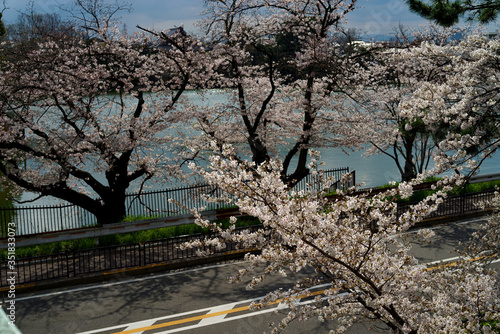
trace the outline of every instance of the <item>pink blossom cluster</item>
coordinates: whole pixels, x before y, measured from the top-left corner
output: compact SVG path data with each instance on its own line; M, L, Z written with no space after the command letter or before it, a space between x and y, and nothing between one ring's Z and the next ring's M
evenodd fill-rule
M334 332L340 333L360 320L376 319L397 333L488 333L488 320L498 319L499 313L497 275L495 270L488 269L488 265L498 254L498 228L486 230L475 238L480 239L453 268L446 267L430 270L410 254L411 243L402 235L434 210L447 193L439 192L429 197L401 216L396 216L395 196L408 197L413 191L413 183L405 183L381 193L375 194L355 195L351 191L327 199L328 182L315 185L314 189L321 185L325 186L322 191L289 191L280 178L281 161L275 160L257 167L231 159L234 153L226 147L227 157L213 156L208 170L198 169L199 173L212 184L217 185L228 195L226 201L232 200L243 213L259 218L264 228L254 232L235 232L234 226L226 230L198 215L198 224L220 232L220 237L183 245L190 248L208 244L216 249L223 249L227 243L237 243L243 248L260 250L259 254L248 254L241 270L229 280L238 283L244 276L250 276L249 290L266 282L266 278L276 274L285 276L307 271L307 278L296 281L293 289L273 291L253 306L259 308L280 299L286 301L291 311L275 329L284 329L292 320L316 317L323 320L335 320ZM306 294L312 286L326 282L330 285L325 296L317 297L313 304L295 304L293 296ZM432 230L423 230L417 235L425 241L432 237ZM470 261L477 253L491 255L484 261ZM491 220L491 224L498 225L498 216ZM485 246L478 251L478 244Z

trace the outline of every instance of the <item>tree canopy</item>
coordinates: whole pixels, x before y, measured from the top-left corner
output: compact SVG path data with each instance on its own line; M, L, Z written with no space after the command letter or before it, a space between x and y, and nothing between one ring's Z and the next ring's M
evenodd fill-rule
M207 1L203 26L214 45L210 53L220 75L217 79L220 86L230 88L231 99L212 108L200 108L193 114L201 131L205 133L209 142L214 141L221 147L228 143L237 145L241 156L250 156L257 166L279 155L283 155L282 179L291 186L308 175L307 161L309 148L316 146L331 146L335 132L331 105L343 97L340 93L345 83L344 76L350 69L351 57L342 53L334 36L337 29L348 13L355 9L355 1L327 1L317 6L309 1ZM200 143L192 143L197 147L201 147Z
M3 61L0 82L0 128L5 129L0 135L0 171L19 186L42 196L53 196L79 206L94 214L100 223L112 223L120 220L125 214L125 195L132 182L143 182L156 173L169 172L169 159L164 150L168 149L169 112L177 103L189 80L189 68L200 70L197 66L184 63L187 50L162 51L154 49L145 37L133 38L105 30L98 39L86 40L80 34L47 39L30 50L9 49L15 54ZM164 73L176 73L165 80ZM184 72L178 72L180 65Z
M416 0L407 0L410 10L420 15L425 18L433 21L440 25L448 27L458 23L461 18L465 17L469 20L476 21L485 24L496 20L500 9L500 1L496 0L457 0L453 1L447 0L431 0L430 3L428 1Z

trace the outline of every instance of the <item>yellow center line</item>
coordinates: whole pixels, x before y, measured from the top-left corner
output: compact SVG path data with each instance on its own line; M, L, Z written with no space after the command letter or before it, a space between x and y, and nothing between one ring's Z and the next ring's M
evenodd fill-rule
M193 317L172 321L155 325L117 332L112 334L130 334L135 333L172 326L205 319L222 315L246 311L250 309L250 305L245 306L233 309L221 311ZM323 294L326 291L324 290L313 292L289 299L301 299L307 297ZM277 301L269 303L268 305L278 304L283 300L281 299L277 300Z
M173 321L168 322L150 326L118 332L112 334L130 334L135 333L161 328L192 322L201 320L222 315L246 311L250 309L250 305L246 306L207 314ZM323 294L326 290L323 290L314 292L295 297L288 298L285 300L292 299L300 299L312 296ZM435 270L444 267L452 267L457 265L457 262L453 262L423 269L429 271ZM267 305L273 305L282 302L282 298L278 300ZM485 258L483 257L480 257L472 259L468 259L468 261L475 261ZM491 257L496 255L486 256Z
M427 268L424 270L429 271L436 270L442 268L453 267L458 265L460 263L458 262L451 262L449 263L444 263L440 265L432 267ZM472 262L478 261L483 259L498 256L498 254L492 254L494 255L483 256L475 258L469 259L467 259L467 261Z

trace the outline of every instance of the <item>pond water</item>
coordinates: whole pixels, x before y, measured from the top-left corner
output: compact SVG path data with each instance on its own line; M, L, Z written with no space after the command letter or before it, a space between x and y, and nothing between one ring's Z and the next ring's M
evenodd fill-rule
M346 153L340 148L320 148L321 160L325 162L321 169L325 170L339 168L348 167L350 171L356 171L356 183L363 184L363 187L371 187L386 184L391 181L400 181L400 173L392 159L382 154L364 157L364 151L357 151ZM500 173L500 155L498 152L491 158L486 160L482 165L480 170L480 174ZM27 206L38 205L52 205L62 203L57 198L46 197L25 205ZM31 199L35 197L34 193L24 192L21 200ZM149 189L163 189L167 186L155 186L154 180L150 185ZM175 186L183 186L183 184L175 184Z
M350 171L356 170L356 182L360 183L364 182L367 187L377 186L385 184L391 181L399 181L401 178L399 171L395 163L391 158L381 154L364 157L364 151L357 151L353 152L348 155L338 148L328 148L321 150L322 154L321 156L325 163L325 169L340 167L349 167ZM484 161L480 169L480 174L487 174L500 173L500 154L496 152L493 157Z
M367 187L375 186L385 184L391 181L400 180L400 174L393 160L383 154L365 157L362 150L347 153L339 148L323 148L319 150L321 154L321 158L325 163L322 169L330 169L348 167L350 171L356 171L356 183L362 183ZM225 102L228 98L228 92L224 90L214 90L202 100L197 91L190 91L185 94L190 101L199 105L207 105ZM496 153L493 158L489 159L484 162L480 172L481 174L500 173L500 154ZM47 197L25 205L52 205L62 203L58 199ZM151 181L149 189L155 189L168 187L156 181ZM20 200L28 200L37 196L29 192L25 192ZM173 186L184 186L178 183Z

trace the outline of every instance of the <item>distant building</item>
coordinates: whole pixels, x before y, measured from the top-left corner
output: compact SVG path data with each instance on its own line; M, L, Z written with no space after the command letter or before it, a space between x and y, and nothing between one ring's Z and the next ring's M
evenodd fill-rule
M182 25L179 27L171 28L165 31L163 31L158 35L158 39L156 41L152 41L151 47L155 49L169 51L173 49L185 49L190 48L193 50L206 50L210 49L210 45L204 43L198 39L189 35L184 29Z
M173 49L172 43L173 43L175 39L180 38L184 38L188 36L183 27L184 26L179 26L181 27L170 28L170 29L166 31L161 33L161 38L152 44L153 48L164 50L169 50Z
M188 35L187 34L182 26L178 27L171 28L166 32L164 32L165 35L169 37L171 37L177 34L184 37Z
M368 48L374 46L374 43L362 41L363 40L355 40L348 43L352 45L352 46L359 47Z
M492 32L488 32L487 35L488 38L491 39L496 39L500 37L500 31L499 30Z

